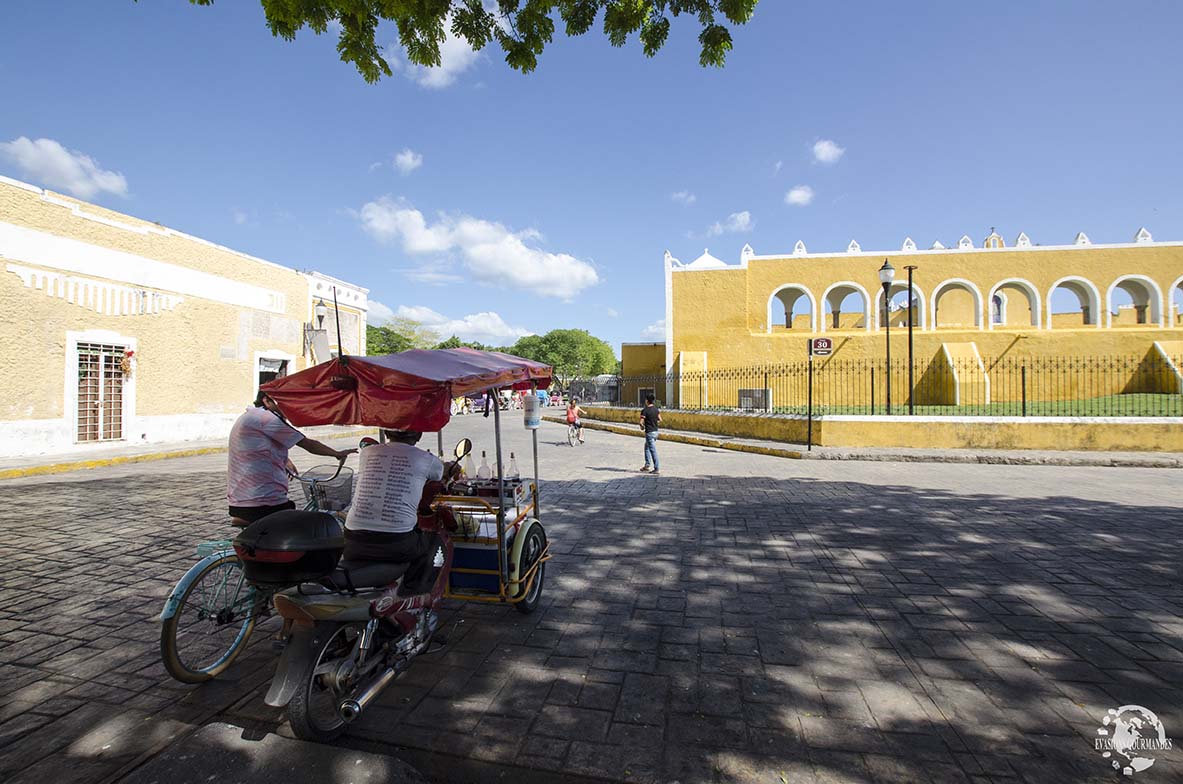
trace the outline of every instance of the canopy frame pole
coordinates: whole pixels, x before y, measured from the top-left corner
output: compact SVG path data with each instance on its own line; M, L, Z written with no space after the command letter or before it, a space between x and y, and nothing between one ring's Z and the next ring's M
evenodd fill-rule
M538 439L537 428L533 428L532 433L534 480L533 495L534 517L539 518L539 471L538 448ZM535 405L539 405L537 395L537 382L531 382L531 393L534 398Z
M443 446L443 429L442 426L438 432L437 430L437 450L439 458L442 460L444 455Z
M504 504L504 477L502 459L502 451L500 417L500 392L498 388L493 397L493 404L495 435L495 454L497 465L498 505L497 507L498 563L502 590L500 592L504 601L504 587L508 580L508 566L505 539L504 523L505 519Z

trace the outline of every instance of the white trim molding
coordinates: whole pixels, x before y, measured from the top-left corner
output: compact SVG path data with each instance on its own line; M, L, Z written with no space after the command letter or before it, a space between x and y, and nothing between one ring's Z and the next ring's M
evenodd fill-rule
M1162 301L1163 299L1161 290L1156 282L1147 276L1139 274L1128 274L1119 277L1109 286L1106 296L1106 327L1112 327L1112 318L1115 307L1113 300L1113 294L1118 287L1129 293L1134 300L1135 306L1140 305L1132 290L1121 285L1129 280L1147 286L1142 293L1146 295L1146 304L1150 310L1145 326L1157 325L1161 329L1164 325Z
M832 310L837 310L841 313L841 302L852 293L858 293L862 297L864 320L864 331L870 332L872 320L871 307L871 297L863 286L853 281L839 281L829 286L824 292L820 300L820 309L819 332L832 331L827 327L826 320L825 305L830 304ZM838 300L836 304L830 301L830 294L839 289L847 289L846 293ZM842 327L837 327L833 330L840 330Z
M1178 326L1178 317L1181 309L1175 305L1174 297L1176 291L1183 287L1183 276L1181 276L1173 282L1166 296L1166 305L1169 322L1168 326Z
M928 311L927 302L922 288L914 283L912 290L914 299L918 307L917 319L913 326L923 331L928 329L927 315ZM874 299L874 329L878 331L883 329L882 318L882 311L883 291L881 286L876 291ZM890 287L890 296L894 297L898 293L906 293L908 290L907 279L893 281Z
M811 327L810 333L818 333L818 310L817 303L810 289L802 284L797 283L783 284L773 291L768 299L767 310L766 333L771 334L773 330L773 301L779 301L783 310L784 301L779 299L778 294L782 291L792 289L798 291L800 296L805 296L810 304ZM789 306L786 320L791 327L793 318L792 305ZM797 297L792 302L795 304Z
M0 255L9 259L55 270L109 280L139 288L151 289L281 314L286 314L286 297L283 293L205 272L0 221Z
M1001 293L1004 299L1003 303L1002 322L996 326L1005 327L1007 320L1006 316L1009 305L1009 297L999 289L1008 286L1022 290L1026 294L1030 311L1030 326L1039 329L1042 325L1041 300L1037 289L1034 284L1023 278L1007 278L997 283L990 289L987 301L991 309L990 315L992 316L993 298L995 294ZM987 329L992 330L995 326L992 317L987 320Z
M955 287L965 288L973 295L975 302L975 316L974 327L982 329L983 313L983 297L975 283L962 278L950 278L939 283L933 288L930 298L932 304L931 313L931 329L938 329L939 296L944 289Z
M1101 298L1099 290L1093 282L1080 276L1073 275L1063 277L1056 281L1049 287L1046 297L1046 325L1049 330L1054 328L1052 298L1056 289L1063 286L1077 297L1082 307L1088 307L1092 322L1085 322L1085 326L1091 325L1099 328L1101 324ZM1082 291L1091 296L1087 304L1081 295Z
M184 299L179 296L116 284L105 281L46 271L11 263L6 265L7 271L17 275L26 288L43 291L46 296L60 299L105 315L121 316L130 315L153 315L172 310Z

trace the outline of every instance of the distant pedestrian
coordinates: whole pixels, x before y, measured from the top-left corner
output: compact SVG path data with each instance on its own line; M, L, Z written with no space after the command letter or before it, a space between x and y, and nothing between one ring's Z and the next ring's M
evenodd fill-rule
M640 414L640 425L645 433L645 444L644 451L645 465L639 470L659 474L659 466L656 445L661 417L659 409L655 404L655 396L649 393L646 397L646 404Z

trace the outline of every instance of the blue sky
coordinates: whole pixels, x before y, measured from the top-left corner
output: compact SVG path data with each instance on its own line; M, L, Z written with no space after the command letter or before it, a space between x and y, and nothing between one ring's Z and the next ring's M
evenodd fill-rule
M663 314L662 253L667 249L687 263L704 250L734 264L745 241L761 253L789 252L799 238L813 251L837 251L856 238L865 250L898 249L906 235L925 248L937 239L951 246L966 232L978 242L996 225L1009 243L1022 230L1042 245L1068 243L1082 229L1095 242L1126 242L1142 224L1159 240L1183 240L1183 147L1180 143L1183 3L1058 1L969 4L938 1L848 4L763 0L722 71L697 66L697 28L683 19L658 57L646 59L635 41L614 50L598 32L576 39L557 37L530 76L508 70L497 51L447 50L445 71L428 73L406 67L374 86L336 58L333 39L305 33L292 44L270 37L257 1L239 0L199 9L182 0L76 2L5 4L0 19L0 173L66 191L61 177L84 198L294 267L314 268L370 288L373 300L475 338L510 343L519 332L581 327L613 343L642 340ZM794 204L786 196L799 185L812 194Z

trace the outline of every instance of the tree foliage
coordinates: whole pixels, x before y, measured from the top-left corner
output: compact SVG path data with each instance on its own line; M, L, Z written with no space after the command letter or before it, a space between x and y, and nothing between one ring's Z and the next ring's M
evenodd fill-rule
M449 32L479 51L494 41L501 47L507 65L523 73L533 71L545 46L552 42L558 21L568 37L586 34L602 14L602 30L613 46L621 47L636 33L646 56L654 56L667 41L673 17L689 16L699 25L700 65L722 67L733 44L729 25L743 25L751 19L758 0L494 0L260 0L272 35L291 41L304 26L322 35L333 25L338 32L337 50L342 61L353 64L368 83L393 74L378 37L381 22L394 23L398 33L398 42L412 64L430 67L441 65L440 49ZM196 5L211 5L215 0L189 0Z
M433 348L439 341L439 335L411 319L396 317L384 325L378 326L367 324L366 337L366 355L390 354L412 349Z
M509 353L553 366L555 374L564 386L572 378L593 376L612 372L616 365L615 355L610 345L604 341L591 335L586 330L570 329L557 329L540 336L533 335L520 338Z

